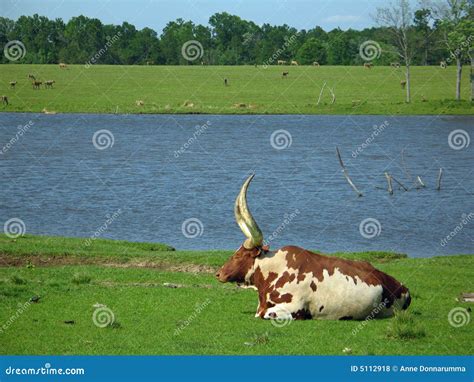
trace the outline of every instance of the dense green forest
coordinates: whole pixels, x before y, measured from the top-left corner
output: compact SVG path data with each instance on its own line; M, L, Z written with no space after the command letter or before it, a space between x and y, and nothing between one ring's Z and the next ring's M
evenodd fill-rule
M287 25L275 26L267 24L259 25L224 12L211 15L208 26L196 25L192 22L178 19L167 24L160 35L150 28L138 29L133 25L124 21L121 26L104 24L98 19L83 16L73 17L66 23L61 19L52 20L40 15L22 16L15 21L0 16L0 45L5 46L9 41L18 40L24 44L26 53L18 63L29 63L48 64L60 62L82 64L124 64L191 65L208 64L217 65L276 64L275 51L281 60L298 60L299 64L310 64L315 61L323 65L357 65L364 62L359 53L360 44L368 40L375 40L383 53L373 59L374 64L386 65L394 61L402 61L396 54L396 43L389 27L374 27L358 31L335 29L327 32L318 26L308 30L298 30ZM437 65L443 60L448 60L451 53L445 44L439 43L443 38L443 23L439 22L427 8L415 11L409 30L414 52L411 61L413 65ZM197 40L202 48L198 60L186 60L182 53L183 44L191 40ZM11 62L3 54L0 63ZM473 17L472 10L465 17Z

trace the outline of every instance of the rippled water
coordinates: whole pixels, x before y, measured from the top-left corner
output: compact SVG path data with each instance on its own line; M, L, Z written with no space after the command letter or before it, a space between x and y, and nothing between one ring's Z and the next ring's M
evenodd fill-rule
M302 116L108 115L46 115L1 113L0 118L0 168L2 179L0 213L1 224L14 217L24 221L27 233L87 237L97 234L103 237L128 240L165 242L179 249L235 249L244 239L233 218L233 203L243 181L250 172L257 173L249 192L249 203L253 213L272 247L294 244L326 252L373 250L394 250L418 257L446 254L473 253L474 224L473 181L474 143L460 150L452 149L447 140L451 131L461 129L474 139L473 117L446 117L428 116L406 117L371 116ZM387 193L384 171L388 171L405 184L411 184L400 165L403 148L410 174L421 176L427 188L405 192L396 188L392 197ZM339 147L350 175L365 196L358 198L344 179L335 152L335 146ZM103 129L110 130L114 145L102 150L93 145L94 133ZM360 231L361 221L371 218L378 236L365 238ZM444 169L441 192L434 190L440 166ZM185 236L181 227L187 219L192 219ZM458 233L442 244L442 240L454 230ZM112 143L106 139L98 139L96 145ZM290 146L284 149L275 149L277 145ZM357 150L367 140L367 147Z

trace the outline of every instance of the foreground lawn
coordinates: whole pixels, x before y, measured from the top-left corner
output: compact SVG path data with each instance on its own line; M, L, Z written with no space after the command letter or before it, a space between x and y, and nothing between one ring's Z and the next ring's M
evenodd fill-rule
M59 112L112 113L201 113L224 114L473 114L473 108L469 98L469 70L463 70L462 102L454 102L455 88L455 67L451 66L444 70L438 67L412 67L412 104L405 104L405 92L400 85L400 80L404 78L404 70L387 67L375 67L369 70L362 67L325 66L318 68L310 66L289 67L219 66L96 66L71 65L66 69L61 69L56 65L10 65L1 65L0 76L0 93L9 96L10 106L3 107L3 111L39 112L44 109ZM27 74L32 74L39 80L55 80L54 89L33 90ZM316 105L322 87L325 82L335 91L336 102L331 106L331 96L327 88L323 94L320 104ZM18 81L15 89L10 89L9 81ZM289 71L288 78L282 79L282 71ZM224 78L228 78L229 86L224 86ZM137 101L144 103L137 105Z
M230 251L186 251L172 251L169 247L157 244L117 242L98 240L85 248L83 239L50 238L29 236L13 240L0 235L0 354L344 354L343 350L355 355L388 354L473 354L474 334L471 323L457 328L450 325L447 314L455 307L469 308L469 303L461 303L456 300L460 293L474 291L474 256L455 256L424 259L410 259L400 255L379 253L337 254L348 257L371 259L374 265L403 281L411 290L413 299L408 315L390 319L364 322L350 321L293 321L278 327L271 322L254 318L257 301L256 291L216 282L213 270L230 255ZM102 329L93 322L93 313L104 305L113 312L114 322Z

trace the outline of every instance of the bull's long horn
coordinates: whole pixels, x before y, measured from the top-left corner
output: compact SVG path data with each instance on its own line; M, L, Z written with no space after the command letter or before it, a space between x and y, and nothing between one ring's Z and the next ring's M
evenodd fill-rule
M239 194L236 199L234 211L236 220L239 226L244 234L247 238L244 243L244 248L250 249L261 246L263 242L263 235L261 231L249 210L246 199L247 190L250 183L254 176L255 175L251 175L245 182L242 187Z

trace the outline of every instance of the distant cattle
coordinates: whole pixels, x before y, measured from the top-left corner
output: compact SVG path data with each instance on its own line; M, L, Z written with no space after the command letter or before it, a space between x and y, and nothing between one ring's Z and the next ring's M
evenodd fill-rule
M33 81L37 79L36 78L33 74L28 74L28 79L33 80Z
M289 72L287 71L283 72L282 73L282 78L287 78L287 77L289 74Z
M292 66L298 66L299 65L297 61L296 60L292 60L291 63Z
M40 89L40 88L43 83L44 82L36 80L32 82L33 89Z
M406 80L401 80L400 83L402 89L405 89L407 82Z
M366 62L368 63L364 63L364 68L371 69L373 66L374 65L370 62Z
M8 97L4 95L0 97L1 101L3 105L9 105L8 98Z
M319 62L315 61L311 64L314 66L319 67L320 66Z
M224 78L224 85L227 86L228 86L228 79L226 78Z
M287 61L283 60L278 60L277 63L279 65L286 65L287 63Z
M400 68L400 63L398 62L392 62L391 61L390 66L396 68Z
M67 64L63 63L59 63L59 68L63 69L67 69L68 68Z
M17 83L17 81L11 81L10 84L10 88L13 89L14 89Z
M53 88L53 84L55 83L55 80L47 80L49 81L45 81L45 88Z

